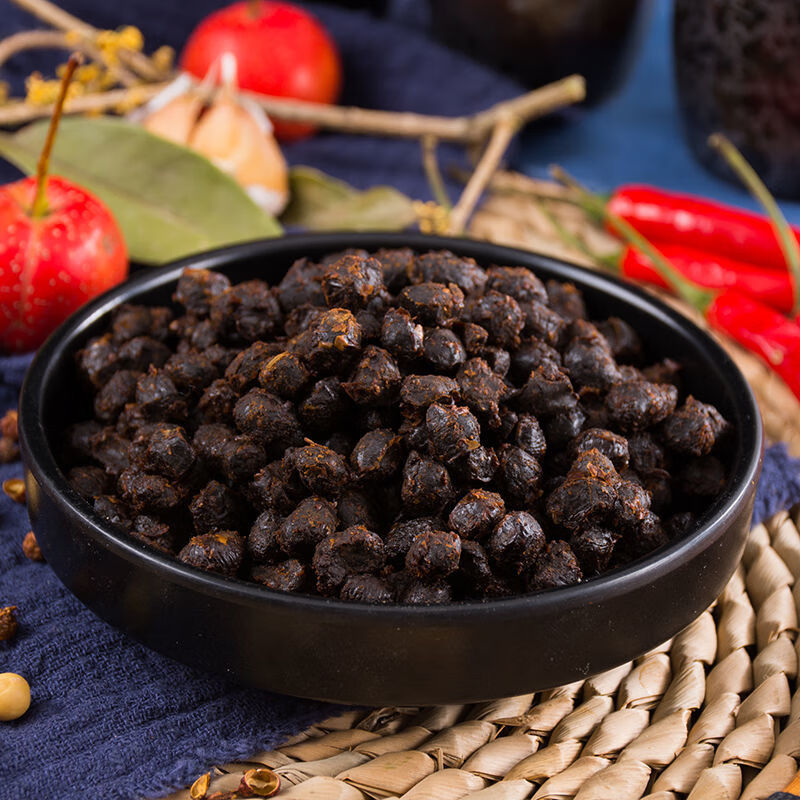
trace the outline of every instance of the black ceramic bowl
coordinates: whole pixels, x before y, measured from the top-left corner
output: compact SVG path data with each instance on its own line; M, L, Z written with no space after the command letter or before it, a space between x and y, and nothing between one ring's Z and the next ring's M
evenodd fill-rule
M761 420L750 388L730 358L706 334L658 301L612 278L534 254L471 241L398 234L298 236L251 243L187 259L179 264L145 272L96 300L67 321L38 352L22 389L20 430L31 522L49 564L68 588L101 617L156 650L193 666L225 674L243 683L288 694L372 705L396 705L464 702L528 692L577 680L632 659L674 635L706 608L720 592L739 561L749 526L762 450ZM223 270L234 282L257 276L276 283L295 258L318 257L350 246L368 248L408 246L420 250L445 247L485 264L526 265L542 277L573 281L584 293L591 315L624 317L642 334L651 358L669 355L684 362L686 387L714 405L734 424L735 436L728 486L692 532L628 566L579 585L505 599L430 607L372 606L269 590L255 584L198 571L146 548L100 520L67 483L52 453L61 432L87 408L76 382L73 353L105 325L109 312L123 302L168 304L178 276L186 265Z

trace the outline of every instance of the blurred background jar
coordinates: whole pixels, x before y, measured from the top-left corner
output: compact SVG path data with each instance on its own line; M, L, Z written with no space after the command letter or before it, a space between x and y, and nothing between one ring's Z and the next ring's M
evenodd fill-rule
M511 75L532 88L576 72L586 76L589 102L595 103L606 98L622 85L633 59L645 21L649 0L428 0L434 34L448 45Z
M733 179L729 169L707 143L708 136L715 131L724 132L739 147L771 190L780 196L800 198L800 0L674 0L674 31L675 70L679 103L689 144L698 159L717 174Z

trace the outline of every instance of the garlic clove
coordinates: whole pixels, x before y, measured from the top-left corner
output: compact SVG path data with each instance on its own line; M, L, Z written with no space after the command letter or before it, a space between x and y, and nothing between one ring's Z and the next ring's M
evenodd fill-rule
M288 167L280 149L272 133L258 122L252 113L237 102L232 95L223 91L217 97L212 105L199 120L190 135L188 145L210 159L222 169L230 174L247 190L251 197L269 213L276 214L283 210L288 200Z
M141 122L143 128L154 134L179 144L186 145L201 113L203 106L203 101L192 93L188 93L173 99L165 105L149 113Z

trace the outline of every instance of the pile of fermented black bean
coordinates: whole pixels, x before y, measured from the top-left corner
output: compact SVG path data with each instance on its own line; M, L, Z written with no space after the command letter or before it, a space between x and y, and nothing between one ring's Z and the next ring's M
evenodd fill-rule
M88 342L77 358L80 378L91 386L95 417L68 429L63 457L69 481L102 518L136 539L197 568L252 580L273 589L320 594L359 602L423 604L502 596L573 584L635 559L685 532L727 481L723 452L730 427L715 408L681 392L681 365L670 360L646 365L640 336L621 318L590 321L580 292L571 284L541 280L525 267L481 266L445 251L423 253L395 250L341 252L316 262L300 258L275 288L255 279L232 286L222 273L186 269L173 296L180 309L125 305L116 310L106 333Z

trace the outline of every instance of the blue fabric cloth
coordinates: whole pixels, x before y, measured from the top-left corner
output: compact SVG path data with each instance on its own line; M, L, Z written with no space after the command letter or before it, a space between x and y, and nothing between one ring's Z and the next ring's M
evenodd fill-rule
M0 725L0 800L54 795L67 800L91 797L134 798L161 793L190 781L209 766L269 747L335 710L331 706L242 689L222 679L197 672L150 652L100 621L66 592L47 565L30 563L21 553L20 542L29 525L24 507L0 502L0 605L18 604L21 628L16 641L0 645L0 671L20 672L32 681L33 706L21 721ZM345 102L374 107L446 114L468 113L518 93L521 87L429 41L409 27L317 4L306 4L320 16L338 42L345 59ZM641 179L724 195L725 187L708 177L686 156L672 174L651 169L682 146L671 121L672 105L667 91L652 93L640 114L634 114L640 95L621 94L618 125L625 135L615 142L613 105L587 114L570 114L570 124L553 129L540 126L529 135L522 162L532 170L557 159L602 189L624 180ZM417 197L429 197L415 143L326 134L288 148L292 162L316 165L361 187L388 182ZM124 22L141 26L149 42L179 46L198 19L220 4L215 0L196 0L192 3L134 0L121 6L94 0L64 0L62 6L99 26L113 28ZM768 451L757 504L758 519L800 499L800 465L778 447ZM28 358L0 359L0 412L13 406ZM18 85L30 71L47 68L45 53L16 58L0 76ZM7 4L0 19L0 35L30 27L31 21L17 8ZM405 23L420 23L424 15L415 12L414 1L396 2ZM653 28L658 50L647 53L646 63L664 61L664 30ZM21 474L19 464L0 466L0 480ZM18 174L7 165L0 165L0 181ZM616 157L623 148L627 159Z

